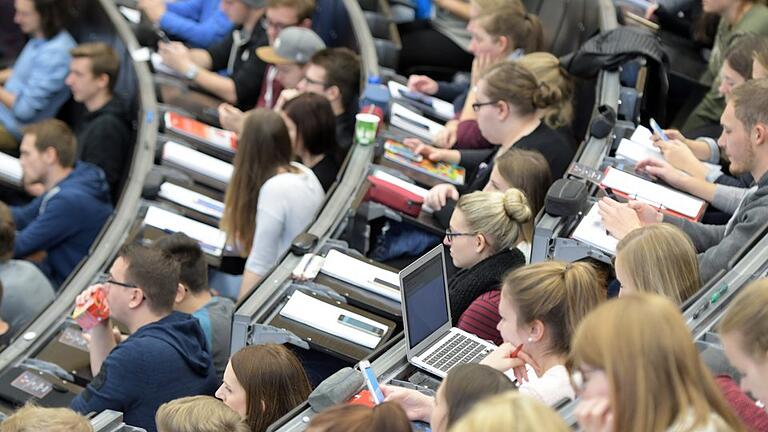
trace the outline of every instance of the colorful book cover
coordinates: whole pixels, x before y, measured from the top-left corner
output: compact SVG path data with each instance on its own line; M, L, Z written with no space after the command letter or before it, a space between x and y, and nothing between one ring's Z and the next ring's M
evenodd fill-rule
M466 171L463 167L443 162L432 162L425 158L418 162L402 155L386 149L384 156L386 159L406 167L433 177L445 182L451 183L457 185L464 185ZM403 145L390 140L385 145Z
M170 130L187 137L208 143L217 147L234 152L237 148L237 135L233 132L214 127L174 112L166 112L165 117L166 127Z

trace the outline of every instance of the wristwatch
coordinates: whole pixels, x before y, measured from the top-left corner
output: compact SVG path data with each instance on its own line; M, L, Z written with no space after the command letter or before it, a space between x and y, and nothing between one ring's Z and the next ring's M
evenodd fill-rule
M195 64L191 64L188 68L185 73L185 77L190 80L194 80L197 76L199 71L199 69Z

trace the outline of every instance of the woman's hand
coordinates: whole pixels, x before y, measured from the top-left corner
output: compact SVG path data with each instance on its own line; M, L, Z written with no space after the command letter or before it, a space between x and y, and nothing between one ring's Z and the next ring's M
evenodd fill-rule
M429 422L434 406L434 398L428 396L415 390L395 386L381 385L381 389L387 402L392 401L398 404L406 413L409 419L415 421L420 421Z
M407 86L409 90L423 93L429 95L433 95L438 92L439 87L438 83L434 80L427 76L423 75L411 75L408 79Z
M582 431L587 432L613 432L614 422L614 416L611 407L611 403L609 399L605 398L592 398L588 399L581 399L574 412Z
M528 377L526 365L530 365L538 376L541 372L541 368L528 354L521 350L516 353L518 346L505 342L483 359L480 364L486 365L494 369L504 372L512 370L519 384L528 380Z
M458 151L449 149L441 149L424 143L418 139L414 138L408 138L403 140L403 144L409 147L414 153L419 154L431 161L436 162L441 161L451 163L456 163L460 160L460 155Z
M459 193L455 186L450 184L438 184L429 190L423 203L433 210L437 211L443 208L449 199L456 201L459 199Z
M457 120L450 120L444 125L445 127L433 137L433 144L437 147L442 148L449 149L453 147L457 141L457 132L459 121Z

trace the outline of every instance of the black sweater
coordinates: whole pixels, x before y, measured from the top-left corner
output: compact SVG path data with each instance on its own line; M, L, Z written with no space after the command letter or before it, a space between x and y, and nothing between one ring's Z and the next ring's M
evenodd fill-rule
M503 278L506 273L521 266L525 265L525 257L519 249L515 248L510 250L505 250L489 257L469 268L460 270L448 281L452 322L455 326L461 315L477 297L491 290L499 289Z

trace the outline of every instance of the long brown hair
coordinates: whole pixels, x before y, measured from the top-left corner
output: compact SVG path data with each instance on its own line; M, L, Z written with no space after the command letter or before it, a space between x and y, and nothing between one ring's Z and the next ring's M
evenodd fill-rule
M278 113L260 108L247 115L244 120L242 132L239 137L239 146L234 161L234 171L225 195L225 209L219 226L227 233L228 241L239 245L244 256L248 254L252 246L256 222L256 214L260 189L266 181L278 173L281 168L290 170L290 163L293 157L289 132L284 122Z
M273 344L247 346L232 356L230 362L236 378L247 394L246 420L252 432L263 432L271 424L307 399L311 389L306 372L296 356L286 346Z
M454 424L480 401L490 396L517 389L511 380L503 373L488 366L472 363L458 365L450 369L442 384L442 394L447 404L447 416L446 427L450 428Z
M736 297L726 311L717 327L721 335L734 332L738 333L741 337L742 344L741 349L755 360L761 362L765 361L768 351L768 279L762 279L751 283Z
M309 424L307 431L340 432L411 432L410 422L402 408L396 402L386 402L371 408L366 406L345 404L334 406L316 415Z
M662 432L678 422L688 425L687 419L690 415L690 430L715 422L718 431L744 431L743 427L724 400L709 371L702 360L679 310L671 301L658 295L645 293L633 293L627 296L612 300L597 308L584 319L578 328L573 340L572 358L574 367L588 367L603 370L608 378L614 419L613 430L625 432ZM722 420L713 418L712 414L718 415Z

